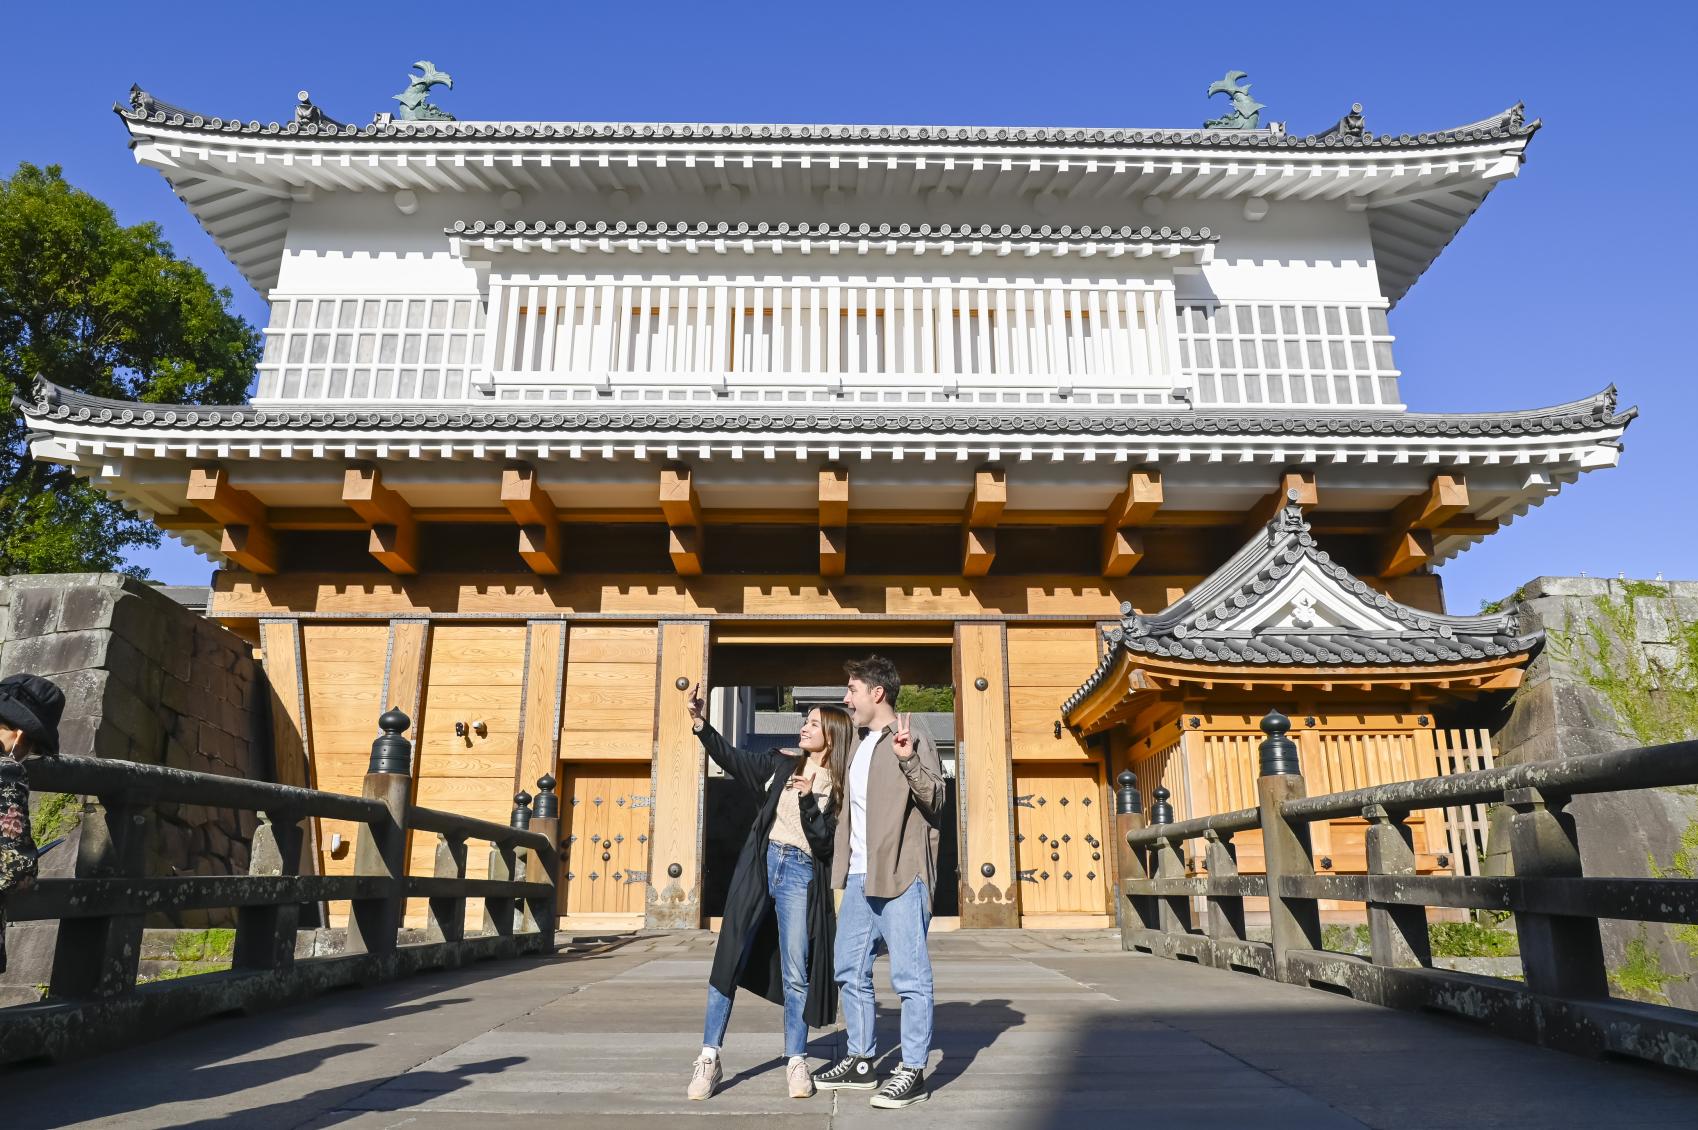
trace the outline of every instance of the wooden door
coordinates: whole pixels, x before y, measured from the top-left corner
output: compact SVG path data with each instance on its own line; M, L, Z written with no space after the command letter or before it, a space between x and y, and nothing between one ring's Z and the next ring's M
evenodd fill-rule
M644 913L650 851L651 782L649 764L591 763L567 764L562 799L562 837L566 844L565 871L561 885L561 913L573 918L618 916L640 920Z
M1022 917L1052 915L1106 915L1109 865L1106 855L1100 767L1093 763L1015 763L1015 809Z

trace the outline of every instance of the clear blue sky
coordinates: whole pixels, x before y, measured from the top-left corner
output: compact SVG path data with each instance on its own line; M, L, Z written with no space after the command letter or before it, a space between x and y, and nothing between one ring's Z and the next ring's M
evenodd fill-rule
M1521 178L1501 186L1392 315L1406 399L1414 409L1458 411L1535 407L1587 396L1612 381L1641 409L1620 468L1594 474L1442 569L1452 609L1467 612L1538 574L1698 577L1698 506L1694 506L1698 291L1694 284L1694 105L1690 84L1698 22L1690 3L1534 6L1281 4L971 3L528 5L349 3L199 4L157 6L107 3L11 4L0 48L9 106L0 117L0 171L23 161L62 164L71 181L111 203L125 222L158 221L178 250L234 292L239 310L257 323L263 306L156 175L134 165L110 108L136 80L158 97L213 115L284 121L302 87L334 117L357 122L390 108L411 61L427 57L456 78L439 102L462 118L1187 126L1220 111L1202 92L1229 67L1248 71L1267 113L1301 134L1323 129L1359 100L1373 132L1417 132L1470 122L1521 100L1544 122ZM204 583L208 564L174 544L138 559L168 582Z

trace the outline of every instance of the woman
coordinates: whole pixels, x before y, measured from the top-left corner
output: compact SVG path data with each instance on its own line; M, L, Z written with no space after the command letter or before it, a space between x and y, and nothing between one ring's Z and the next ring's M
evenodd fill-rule
M703 1048L693 1067L687 1098L701 1101L711 1096L723 1078L719 1051L728 1025L734 992L740 986L784 1007L786 1083L791 1098L808 1098L816 1091L805 1058L808 1029L834 1023L836 1002L832 972L835 911L829 886L830 862L847 758L853 747L853 731L847 711L833 705L811 709L799 735L800 751L776 750L761 754L735 748L704 720L705 703L698 683L685 701L694 729L715 764L764 802L740 854L730 885L710 978Z
M58 752L57 726L63 712L64 696L57 686L40 676L22 674L0 679L0 974L6 970L4 902L8 892L29 890L37 875L37 850L31 834L29 811L29 783L22 759L31 756L55 756Z

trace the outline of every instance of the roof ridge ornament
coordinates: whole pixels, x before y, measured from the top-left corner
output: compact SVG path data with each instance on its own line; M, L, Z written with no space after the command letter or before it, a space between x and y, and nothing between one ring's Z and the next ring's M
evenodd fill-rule
M1303 509L1298 502L1298 492L1294 487L1286 492L1286 503L1275 515L1269 524L1270 536L1275 541L1285 534L1302 534L1310 532L1310 527L1306 520Z
M1266 107L1252 98L1249 93L1250 84L1238 81L1248 77L1248 73L1241 70L1229 70L1222 79L1211 84L1207 92L1209 97L1224 93L1230 98L1230 112L1220 118L1207 120L1204 124L1205 129L1252 130L1260 129L1260 111Z
M409 86L392 98L400 104L399 118L403 120L456 121L455 117L428 101L428 95L431 88L438 85L453 89L452 77L448 73L437 70L432 62L420 60L411 65L422 73L417 76L409 75Z

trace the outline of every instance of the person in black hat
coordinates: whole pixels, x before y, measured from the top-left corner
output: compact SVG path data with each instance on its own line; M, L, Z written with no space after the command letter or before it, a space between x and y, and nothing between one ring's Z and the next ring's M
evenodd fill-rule
M23 760L31 756L56 756L58 752L58 726L64 707L64 694L50 681L37 675L19 674L0 680L0 974L6 970L4 901L7 893L32 887L37 873L37 849L31 834L29 811L29 786Z

